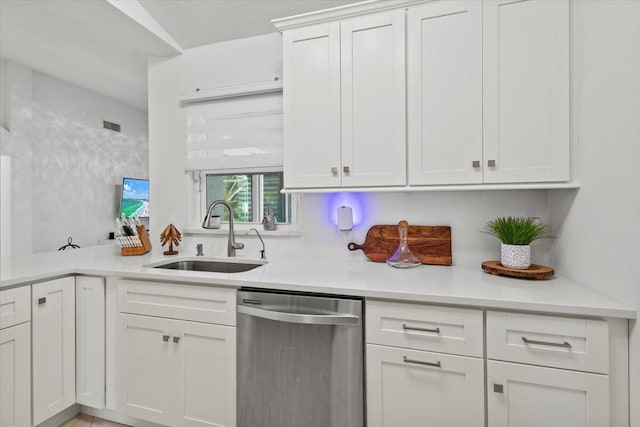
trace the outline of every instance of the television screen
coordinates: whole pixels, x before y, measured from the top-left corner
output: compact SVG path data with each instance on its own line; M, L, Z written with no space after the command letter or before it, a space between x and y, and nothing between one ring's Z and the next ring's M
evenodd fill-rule
M124 214L127 218L136 215L140 217L149 217L149 181L145 179L123 178L122 193L120 208L120 215Z

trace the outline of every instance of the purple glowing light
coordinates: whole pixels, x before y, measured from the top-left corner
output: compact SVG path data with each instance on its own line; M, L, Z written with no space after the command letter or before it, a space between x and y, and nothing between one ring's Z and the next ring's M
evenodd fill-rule
M365 218L366 210L366 201L364 193L357 193L345 192L343 193L331 193L326 195L327 218L336 227L338 223L337 218L337 209L342 206L347 206L352 208L354 227L363 223Z

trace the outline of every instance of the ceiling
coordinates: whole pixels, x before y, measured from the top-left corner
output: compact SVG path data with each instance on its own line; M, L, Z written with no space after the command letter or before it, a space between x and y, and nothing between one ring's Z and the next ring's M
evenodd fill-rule
M212 43L275 32L271 19L354 3L352 0L84 0L0 0L0 57L20 63L39 71L92 90L142 109L147 109L147 56L168 56L180 54L181 50Z

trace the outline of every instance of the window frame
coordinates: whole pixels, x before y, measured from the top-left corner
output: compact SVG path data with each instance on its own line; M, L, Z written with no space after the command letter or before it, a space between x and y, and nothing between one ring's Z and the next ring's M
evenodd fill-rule
M281 167L265 167L263 168L225 169L193 171L191 173L196 193L195 202L195 209L196 217L192 219L195 222L197 229L191 229L191 233L214 234L228 234L228 221L220 221L224 226L219 229L210 230L201 228L201 224L209 206L207 204L206 175L240 175L274 173L284 172ZM264 235L299 235L300 213L299 198L299 194L290 194L290 222L286 223L277 222L277 230L269 231L265 231L260 220L256 222L238 222L234 221L234 227L236 231L245 232L252 228L256 228ZM257 218L261 219L264 215L262 203L259 202L263 197L263 190L262 183L257 187L258 191L254 191L252 195L252 202L258 209L258 213ZM263 177L257 178L255 175L252 179L252 186L256 179L262 181Z

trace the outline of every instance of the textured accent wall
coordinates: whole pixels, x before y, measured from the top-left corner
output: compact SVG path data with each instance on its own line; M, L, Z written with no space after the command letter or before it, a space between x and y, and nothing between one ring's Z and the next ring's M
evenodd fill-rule
M79 246L94 246L112 230L119 203L117 191L124 177L148 178L148 137L146 112L82 88L41 73L33 71L31 75L31 99L25 99L28 95L12 93L10 117L11 121L9 136L2 139L2 152L20 161L12 164L12 191L13 255L52 251L67 243L68 236ZM119 133L103 129L103 119L121 124L123 132ZM17 240L30 239L30 245L23 244ZM20 103L21 112L12 107ZM13 79L9 79L8 85L11 89ZM29 182L28 188L20 183Z

